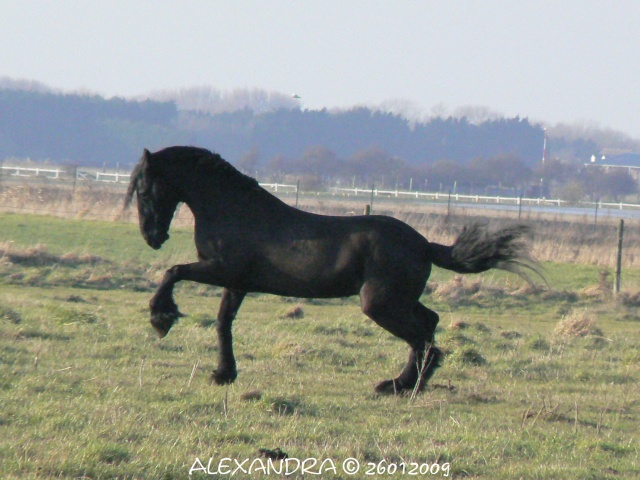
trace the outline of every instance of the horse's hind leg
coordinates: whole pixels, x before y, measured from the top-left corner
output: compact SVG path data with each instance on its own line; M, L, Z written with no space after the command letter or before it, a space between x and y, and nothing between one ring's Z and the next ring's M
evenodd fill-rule
M233 351L232 334L232 323L245 296L246 292L231 290L225 288L222 293L222 297L218 315L218 323L217 328L219 347L219 361L218 366L213 372L211 377L212 381L219 385L232 383L237 378L237 371L235 359Z
M376 388L376 392L397 394L415 389L422 390L428 380L433 374L436 368L440 366L439 361L441 357L441 351L433 346L434 334L439 318L436 313L428 309L414 299L411 303L406 301L386 299L382 304L373 290L363 288L361 295L362 311L378 324L396 336L406 341L411 349L408 362L404 369L397 378L381 382Z
M396 379L383 381L375 387L376 392L395 394L410 390L422 391L439 366L442 355L440 349L434 346L434 334L439 318L437 314L418 302L415 306L413 312L414 321L420 325L420 333L410 340L403 337L409 344L411 348L407 364L402 372Z

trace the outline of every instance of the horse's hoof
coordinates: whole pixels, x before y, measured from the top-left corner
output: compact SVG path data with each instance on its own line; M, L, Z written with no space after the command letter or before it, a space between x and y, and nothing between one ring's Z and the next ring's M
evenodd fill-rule
M157 334L160 339L165 338L168 333L169 330L157 326L152 323L153 327Z
M400 395L403 393L403 389L398 387L395 380L385 380L377 385L375 388L375 392L379 394L390 395Z
M213 371L211 378L211 382L217 385L227 385L232 383L236 380L237 376L237 370L227 371L219 369Z
M151 317L150 322L156 331L159 337L163 338L166 336L173 325L178 318L184 316L180 312L176 311L175 313L152 313Z

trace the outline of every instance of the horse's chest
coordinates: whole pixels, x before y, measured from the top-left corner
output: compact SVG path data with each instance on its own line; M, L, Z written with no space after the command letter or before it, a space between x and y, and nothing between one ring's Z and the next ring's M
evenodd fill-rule
M232 264L236 264L241 260L246 257L247 251L247 247L242 245L241 240L237 241L230 239L212 236L196 235L195 243L199 259L205 261L221 265Z

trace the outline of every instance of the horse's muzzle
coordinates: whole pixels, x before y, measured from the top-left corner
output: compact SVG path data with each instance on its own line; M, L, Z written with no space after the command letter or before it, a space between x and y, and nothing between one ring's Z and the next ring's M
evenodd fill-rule
M160 249L164 242L169 239L169 234L165 234L161 236L145 237L145 239L148 245L152 248L156 250Z

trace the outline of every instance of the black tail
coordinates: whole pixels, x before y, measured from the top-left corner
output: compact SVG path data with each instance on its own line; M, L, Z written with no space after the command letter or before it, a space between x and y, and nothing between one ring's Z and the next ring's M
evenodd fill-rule
M430 243L430 259L436 266L460 273L479 273L494 268L510 271L521 276L530 282L529 278L526 274L526 270L533 271L544 279L538 268L537 264L530 255L526 239L531 233L531 229L525 225L515 225L496 230L489 229L486 224L475 223L465 227L452 246L447 246L434 243Z

